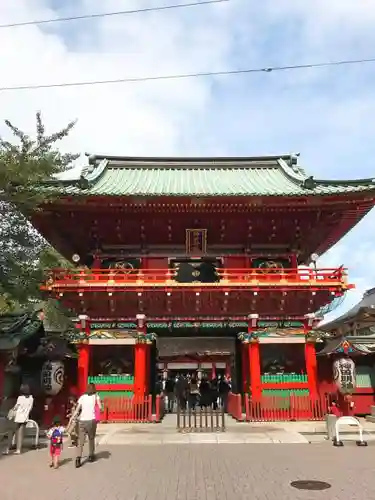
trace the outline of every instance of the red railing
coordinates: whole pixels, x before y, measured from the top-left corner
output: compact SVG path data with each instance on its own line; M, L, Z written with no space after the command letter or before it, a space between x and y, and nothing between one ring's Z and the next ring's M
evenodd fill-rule
M146 396L134 396L130 398L122 397L110 397L104 398L103 404L104 408L101 421L109 423L110 422L139 422L139 423L152 421L152 398L151 394Z
M229 393L228 398L228 414L230 415L235 419L239 421L243 421L242 404L242 398L241 394L239 394Z
M172 269L142 269L133 271L117 269L76 269L72 270L58 269L51 271L49 280L41 289L50 290L54 288L82 288L86 286L94 289L104 287L155 288L161 287L180 288L192 287L199 288L212 288L226 286L230 286L239 288L248 286L263 287L275 285L294 285L300 287L312 286L321 287L347 285L346 270L341 268L306 269L217 269L218 281L209 283L181 282L176 280L176 271Z
M325 396L319 396L315 399L311 398L310 395L291 395L286 397L282 396L262 396L261 401L252 401L249 395L247 394L244 396L246 421L251 422L293 421L306 421L311 420L316 421L323 420L328 411L328 402Z

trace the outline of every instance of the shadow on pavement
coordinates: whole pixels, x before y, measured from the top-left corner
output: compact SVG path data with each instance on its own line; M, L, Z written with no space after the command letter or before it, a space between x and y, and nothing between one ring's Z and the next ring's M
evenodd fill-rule
M98 461L103 459L106 460L110 458L111 457L111 453L107 451L101 451L97 453L96 454L96 460Z

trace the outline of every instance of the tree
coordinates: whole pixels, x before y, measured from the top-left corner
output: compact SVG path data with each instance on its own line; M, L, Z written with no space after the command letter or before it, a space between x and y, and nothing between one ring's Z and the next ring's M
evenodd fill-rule
M40 188L41 183L68 169L79 155L61 153L57 147L57 143L67 137L76 123L72 121L60 131L47 136L42 120L41 113L36 113L36 133L34 139L6 120L5 123L14 136L14 143L0 137L0 240L2 244L0 248L0 312L12 311L27 307L41 298L39 287L46 276L46 272L53 267L68 266L67 262L54 250L30 224L29 219L33 211L38 210L40 203L46 201L46 195Z

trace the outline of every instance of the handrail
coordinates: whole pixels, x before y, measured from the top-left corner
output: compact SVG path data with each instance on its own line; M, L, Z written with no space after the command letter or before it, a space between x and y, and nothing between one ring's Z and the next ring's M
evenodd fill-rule
M176 279L177 272L173 269L139 269L130 271L121 269L91 269L79 268L77 269L55 269L50 272L50 276L47 282L42 288L48 290L56 286L96 286L100 285L111 286L127 286L144 287L150 286L195 287L236 286L240 287L249 286L266 286L271 284L308 286L313 285L318 286L334 286L347 284L347 270L342 268L300 269L270 269L248 268L234 269L236 268L217 269L217 280L212 282L189 281L183 282Z

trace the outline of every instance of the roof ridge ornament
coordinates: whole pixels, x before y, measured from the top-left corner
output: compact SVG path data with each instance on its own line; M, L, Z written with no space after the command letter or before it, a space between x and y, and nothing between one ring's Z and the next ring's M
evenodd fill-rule
M89 189L90 185L89 181L82 173L78 181L77 182L78 187L82 190Z
M314 178L314 176L309 176L301 183L301 187L304 189L312 190L316 188L317 186L317 182Z

